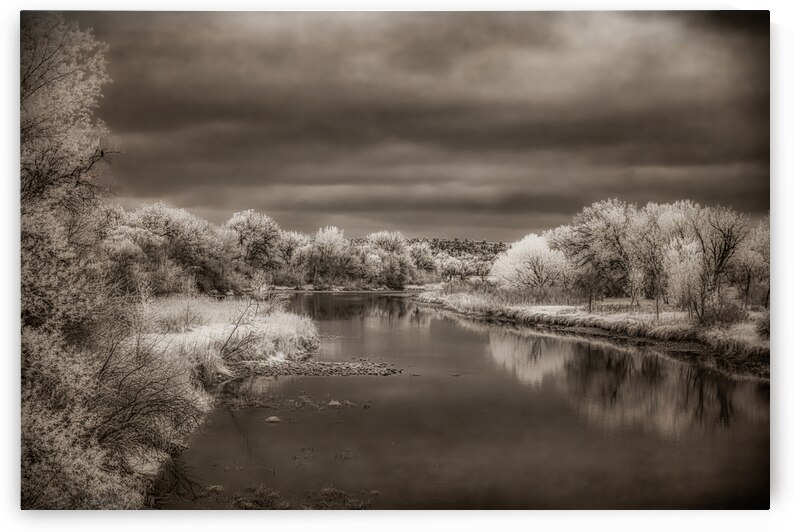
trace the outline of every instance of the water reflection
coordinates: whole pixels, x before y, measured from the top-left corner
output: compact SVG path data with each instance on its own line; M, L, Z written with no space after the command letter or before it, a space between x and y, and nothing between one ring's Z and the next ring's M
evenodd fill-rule
M231 399L220 402L182 457L205 486L224 486L220 501L196 499L183 471L168 472L164 479L165 491L185 495L164 505L182 508L229 505L232 494L261 484L297 499L330 484L349 493L377 491L376 508L765 508L769 501L769 387L765 384L738 380L668 358L662 353L623 346L611 342L489 324L413 303L410 299L389 295L333 294L299 294L291 307L314 318L324 339L318 357L337 361L365 357L404 368L404 373L387 377L333 377L255 378L228 383L224 391ZM326 405L333 399L355 405L348 408L316 408L311 405ZM266 423L275 414L282 423Z
M546 337L541 335L528 336L505 330L497 330L489 333L491 354L498 364L517 378L521 383L532 386L540 385L547 376L556 375L563 371L567 363L575 354L574 344L570 342L562 342L555 338Z
M662 434L675 437L694 428L709 429L730 427L732 423L768 417L768 407L747 395L754 384L741 384L727 377L703 368L673 362L656 355L633 355L605 349L599 346L587 346L585 353L569 360L561 383L571 399L587 418L606 427L632 425L655 430Z
M312 294L297 294L291 304L291 311L310 316L316 320L343 320L353 318L385 318L390 320L415 319L415 316L422 312L420 307L400 296L386 296L374 294L337 294L327 297L316 297Z
M320 320L346 320L358 318L365 326L377 331L387 325L392 334L410 329L429 336L428 342L433 342L432 324L436 321L474 332L487 339L488 350L496 365L524 385L531 387L547 387L565 395L569 403L589 421L607 428L636 427L672 437L694 429L710 431L729 428L736 423L769 421L768 384L751 381L740 381L710 369L671 359L656 351L619 345L604 341L565 336L530 329L496 325L463 317L447 311L418 305L406 297L356 294L319 298L308 295L296 298L293 308ZM377 340L369 338L362 341L369 351L375 351ZM344 347L328 345L326 351L335 353Z
M729 427L736 423L766 421L769 417L768 385L752 381L739 381L716 371L671 359L651 350L614 345L608 343L488 324L445 313L446 319L453 319L466 329L479 331L489 336L490 353L497 365L513 375L521 383L532 387L549 386L566 395L569 402L589 421L606 428L635 427L654 431L669 437L677 437L694 429L707 431Z

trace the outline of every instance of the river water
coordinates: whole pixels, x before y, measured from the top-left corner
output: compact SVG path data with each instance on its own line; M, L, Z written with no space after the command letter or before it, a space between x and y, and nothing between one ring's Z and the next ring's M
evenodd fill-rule
M224 508L247 487L261 485L276 491L287 500L304 500L306 494L328 486L341 490L377 509L499 508L767 508L769 499L769 383L735 379L654 352L573 337L482 323L414 303L396 294L295 294L291 310L314 318L324 339L317 359L332 361L368 360L393 364L404 372L386 377L260 377L232 383L247 396L277 396L287 401L266 408L217 406L178 461L180 472L202 486L222 486L213 497L194 497L165 493L162 508ZM265 423L274 414L281 423ZM332 399L342 406L328 407Z

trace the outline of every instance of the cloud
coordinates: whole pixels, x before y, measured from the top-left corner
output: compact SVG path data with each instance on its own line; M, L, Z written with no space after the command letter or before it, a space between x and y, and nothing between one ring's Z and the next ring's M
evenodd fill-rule
M219 217L250 206L283 216L302 229L344 219L349 233L358 234L373 226L408 223L415 232L477 233L496 240L521 229L564 220L589 202L611 195L641 203L689 197L707 203L731 204L758 214L769 206L769 66L768 13L282 13L72 13L110 46L109 65L112 81L99 112L117 136L123 152L112 165L119 194L131 203L154 197Z

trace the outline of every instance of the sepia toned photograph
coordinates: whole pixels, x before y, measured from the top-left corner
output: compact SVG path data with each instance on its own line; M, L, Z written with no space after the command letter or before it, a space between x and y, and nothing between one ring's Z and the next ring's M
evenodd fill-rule
M19 186L21 427L19 507L24 510L373 510L770 509L770 307L775 296L770 276L770 11L237 12L209 11L22 11L19 15Z

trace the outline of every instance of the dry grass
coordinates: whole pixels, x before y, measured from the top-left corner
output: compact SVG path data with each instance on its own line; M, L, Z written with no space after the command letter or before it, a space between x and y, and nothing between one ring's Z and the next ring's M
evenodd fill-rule
M214 300L210 297L167 297L148 304L147 312L150 334L163 348L173 351L194 364L196 379L207 388L221 379L233 377L234 373L230 366L241 362L256 361L277 362L304 358L318 347L319 339L316 327L310 319L283 311L284 300L260 301L233 299Z
M146 313L154 332L173 333L179 333L188 332L202 325L234 323L247 306L247 301L242 299L227 298L218 300L210 297L192 296L170 296L163 298L157 298L147 305Z

